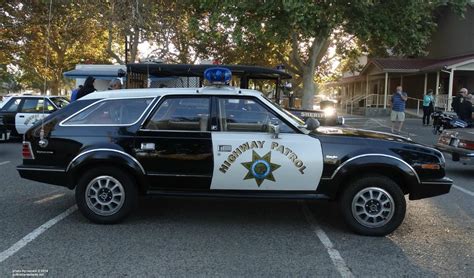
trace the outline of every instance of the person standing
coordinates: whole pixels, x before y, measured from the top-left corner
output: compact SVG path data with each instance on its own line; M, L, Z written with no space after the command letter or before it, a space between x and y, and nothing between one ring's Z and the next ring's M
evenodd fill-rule
M408 98L407 93L403 92L402 87L403 86L396 86L396 91L393 95L391 99L392 104L391 119L392 125L391 130L392 134L394 131L395 125L398 125L398 132L402 132L401 131L405 117L405 110L406 102Z
M423 98L423 120L422 118L423 125L429 125L430 123L430 116L432 112L433 114L434 109L434 105L433 90L429 89L426 93Z
M467 95L467 89L464 88L463 87L453 99L451 106L452 110L456 113L459 118L462 118L462 109L464 100Z
M71 93L70 103L71 102L76 101L77 99L77 94L79 90L83 88L83 85L79 85L78 88L74 89Z
M460 104L459 111L461 121L462 120L470 124L472 119L472 95L469 94L467 89L462 87L461 92L463 96L463 100Z
M82 88L77 92L77 100L95 91L97 91L96 90L94 86L95 78L91 76L88 76L85 81Z

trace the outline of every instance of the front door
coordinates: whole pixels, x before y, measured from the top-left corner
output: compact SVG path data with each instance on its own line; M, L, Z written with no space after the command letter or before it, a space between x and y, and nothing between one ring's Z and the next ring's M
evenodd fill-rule
M163 97L137 134L135 141L136 156L145 169L151 189L160 190L209 190L213 167L211 134L209 130L210 104L210 97L202 96L171 96Z
M218 99L219 131L212 132L214 160L213 178L211 186L211 190L265 190L288 191L316 191L322 174L323 164L321 145L319 140L310 136L303 134L257 99L249 97L222 97ZM278 124L281 131L277 139L268 131L270 124Z
M55 106L47 99L41 98L26 98L20 107L20 111L16 114L15 119L17 132L20 134L24 134L29 128L55 110Z
M21 103L21 98L11 98L0 110L0 115L2 119L2 121L0 121L0 124L4 124L7 129L8 130L12 132L16 135L15 119L15 115L16 115Z

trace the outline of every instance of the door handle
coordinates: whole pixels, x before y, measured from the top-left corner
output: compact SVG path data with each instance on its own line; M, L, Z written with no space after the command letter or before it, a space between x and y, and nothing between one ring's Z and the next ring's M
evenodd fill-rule
M155 144L153 143L141 143L141 150L148 151L154 151L155 149Z
M232 146L230 145L219 145L218 147L218 151L221 152L231 152L232 150Z
M19 118L24 118L25 116L24 115L20 115Z

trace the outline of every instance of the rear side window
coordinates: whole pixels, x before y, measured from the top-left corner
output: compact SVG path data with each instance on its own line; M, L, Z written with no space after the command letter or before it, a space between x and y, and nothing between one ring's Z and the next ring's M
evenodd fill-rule
M12 99L6 104L5 105L1 110L1 111L8 112L16 112L21 101L21 99L17 98L13 98L15 99Z
M45 99L41 98L26 98L24 102L21 109L20 113L39 113L43 112L43 105L45 113L46 112L55 110L54 106L52 104L49 100L46 100L46 104L45 107L44 105L45 101Z
M141 116L154 98L135 98L133 99L113 99L101 101L95 103L69 118L64 121L61 125L130 125L139 120Z
M206 97L194 98L187 97L183 98L177 97L173 97L164 100L144 128L151 130L164 130L207 131L210 112L210 99Z
M49 99L58 107L61 108L63 108L69 104L69 103L66 99L57 97Z

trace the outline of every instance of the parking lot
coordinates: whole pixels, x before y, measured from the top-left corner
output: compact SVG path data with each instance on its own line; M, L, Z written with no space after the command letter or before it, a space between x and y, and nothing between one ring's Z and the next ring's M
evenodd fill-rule
M125 222L115 225L93 225L77 212L73 192L67 189L21 179L14 168L21 163L21 145L19 141L0 144L0 277L9 277L19 273L37 273L52 277L77 276L99 277L136 276L344 276L451 276L474 277L474 166L462 166L447 159L447 176L453 179L455 184L448 195L408 202L407 213L404 223L390 236L378 238L354 235L344 224L336 204L324 201L264 200L154 197L141 199L139 206ZM429 127L422 127L420 119L407 119L404 135L424 144L433 145L436 139ZM346 122L348 126L389 132L389 122L384 118L349 117Z

